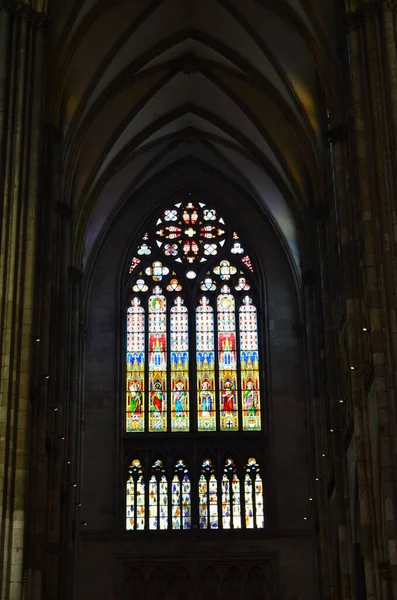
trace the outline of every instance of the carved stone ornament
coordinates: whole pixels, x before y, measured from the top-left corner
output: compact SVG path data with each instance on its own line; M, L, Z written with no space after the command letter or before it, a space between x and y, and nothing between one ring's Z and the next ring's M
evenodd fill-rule
M130 600L135 597L141 600L156 600L160 597L165 600L191 598L198 600L220 600L225 597L231 600L267 600L275 597L275 588L271 562L267 561L247 561L245 556L242 560L220 561L197 560L187 561L181 560L164 562L150 561L136 563L128 566L124 565L122 579L123 583L122 596L123 600Z

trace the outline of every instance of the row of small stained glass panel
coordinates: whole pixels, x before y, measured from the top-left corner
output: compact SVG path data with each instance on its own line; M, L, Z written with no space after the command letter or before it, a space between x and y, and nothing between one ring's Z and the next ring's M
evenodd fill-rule
M221 483L221 499L218 495L218 483L214 474L208 479L202 475L199 481L198 497L199 505L199 529L241 529L243 518L246 529L264 528L264 512L262 479L258 473L254 478L247 474L244 481L244 498L242 499L239 478L235 473L231 480L224 474ZM126 530L140 530L191 529L192 525L191 510L191 484L188 475L184 476L181 482L176 474L171 483L171 501L169 509L168 483L166 477L162 476L159 482L154 476L150 479L148 486L148 506L146 510L145 483L142 475L136 480L130 478L127 483L126 495ZM218 515L221 508L221 516ZM148 509L148 521L146 518Z
M138 298L134 298L127 314L127 383L126 432L145 432L145 343L148 339L149 405L149 431L167 431L167 333L166 318L167 305L165 296L157 295L149 298L149 331L147 336L145 329L145 311ZM237 386L238 376L236 342L235 303L233 295L221 296L218 305L218 359L220 398L220 409L219 414L221 430L239 430ZM196 311L196 356L198 405L198 429L202 431L216 431L215 354L214 312L205 296ZM171 312L170 326L171 332L170 348L171 396L171 431L189 431L189 364L188 315L181 298L177 298ZM244 430L261 430L260 410L257 312L249 297L240 310L240 390Z

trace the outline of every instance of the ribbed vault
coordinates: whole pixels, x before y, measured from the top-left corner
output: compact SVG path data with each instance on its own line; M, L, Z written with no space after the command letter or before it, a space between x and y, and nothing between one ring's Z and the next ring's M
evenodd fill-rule
M54 92L48 103L52 119L60 127L64 140L62 194L65 201L74 207L76 215L74 257L76 264L87 263L95 244L122 204L152 180L194 165L231 182L266 212L278 230L298 270L304 248L307 211L324 195L323 133L327 106L333 113L336 105L334 42L334 2L326 0L260 0L143 0L139 2L106 0L58 1L52 3L54 62L52 70Z

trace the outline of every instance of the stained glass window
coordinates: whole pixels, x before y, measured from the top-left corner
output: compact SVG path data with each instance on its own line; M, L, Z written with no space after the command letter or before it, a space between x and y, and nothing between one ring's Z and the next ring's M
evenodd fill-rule
M192 196L181 202L167 206L146 228L128 265L128 304L126 312L125 442L138 451L130 465L126 482L126 529L155 531L201 529L251 530L265 527L265 516L262 476L260 471L263 391L263 367L259 348L260 306L255 266L244 240L216 210ZM240 438L250 438L258 452L259 462L245 454L247 443L237 449ZM209 458L200 455L204 437Z
M207 207L205 203L189 201L165 209L154 224L154 229L145 233L131 262L131 303L127 310L126 433L211 432L261 431L262 425L260 384L261 378L258 337L258 311L254 301L255 287L252 280L253 264L237 232L228 229L225 221L214 208Z
M199 483L199 501L200 529L218 529L218 486L216 477L214 473L214 468L212 462L207 458L203 463Z
M223 529L241 529L241 506L240 483L235 464L233 460L229 458L225 464L222 480L222 511Z
M131 464L129 471L129 476L126 487L127 506L126 517L126 526L127 530L141 530L145 529L145 485L143 475L143 470L139 460L134 460Z
M259 465L255 458L248 459L243 470L232 458L228 458L219 473L211 459L206 459L198 465L198 485L195 492L192 486L190 472L184 459L178 459L171 469L167 468L163 461L158 459L151 465L144 468L139 460L134 459L129 468L126 486L126 530L188 530L192 528L207 529L261 529L265 527L265 518L263 488ZM144 472L150 473L147 485L145 485ZM239 474L242 470L244 474L241 482ZM168 478L167 472L172 473Z
M172 529L191 529L191 485L188 470L183 460L179 459L175 467L175 473L172 482Z
M149 379L150 403L149 430L153 432L163 432L167 430L167 326L166 322L167 316L167 302L160 287L156 286L153 290L153 295L149 297L148 303L149 307Z
M220 398L221 404L220 411L220 427L222 431L233 431L238 430L239 422L237 400L237 371L235 298L230 292L229 286L223 286L220 294L217 299L218 315L218 357L219 379Z
M134 297L127 312L127 354L126 387L127 404L126 411L126 428L128 432L140 432L144 431L145 417L144 404L145 398L144 394L145 366L145 317L144 310L139 299Z
M171 405L172 431L189 431L189 350L188 309L184 306L182 297L178 296L174 301L174 305L171 309L171 323L170 327L171 333L171 391L172 389Z
M246 468L245 483L245 520L246 528L251 529L264 527L264 513L263 496L262 479L261 479L259 466L255 458L249 458Z
M168 529L168 485L162 461L158 459L153 466L153 473L149 483L149 496L148 500L149 508L149 529Z
M239 311L240 327L240 365L243 414L243 426L244 430L261 430L261 425L259 379L259 361L258 338L257 311L249 296L245 296Z
M197 376L198 419L198 431L216 431L216 410L215 387L215 349L214 326L214 312L207 297L203 296L196 310L196 354Z

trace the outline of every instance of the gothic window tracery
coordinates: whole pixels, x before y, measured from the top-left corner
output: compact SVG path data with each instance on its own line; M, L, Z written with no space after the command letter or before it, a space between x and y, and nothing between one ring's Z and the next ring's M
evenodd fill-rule
M126 530L189 530L195 527L202 530L233 529L264 529L264 509L262 479L259 466L255 458L249 458L242 470L238 468L236 463L231 457L226 460L222 469L216 469L211 459L205 458L194 473L183 459L178 459L171 469L160 459L156 459L152 465L145 468L139 459L133 459L130 464L126 486L127 509L126 514Z
M216 455L220 440L230 438L256 435L262 431L263 368L259 351L258 290L254 265L238 233L230 229L217 210L201 202L175 203L163 210L140 240L130 264L127 313L125 441L133 448L144 436L147 447L154 449L161 440L163 450L168 448L173 458L160 458L160 453L148 462L134 457L129 462L127 485L126 530L188 530L194 528L205 530L225 530L260 529L265 526L262 478L256 459L232 457L216 463L203 455L199 462L189 453L175 459L175 440L186 439L192 443L211 434L208 456Z
M145 233L131 262L131 279L127 317L126 387L126 432L130 434L201 431L258 431L262 430L257 306L252 262L245 250L237 232L229 231L224 220L216 211L202 203L188 202L163 210L151 233Z

